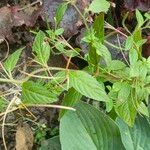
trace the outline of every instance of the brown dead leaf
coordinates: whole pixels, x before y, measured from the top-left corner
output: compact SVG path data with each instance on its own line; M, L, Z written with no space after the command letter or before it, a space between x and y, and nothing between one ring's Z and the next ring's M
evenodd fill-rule
M6 38L10 41L14 42L12 31L12 27L16 26L20 26L24 24L27 26L33 26L35 23L39 15L40 9L40 8L35 9L35 7L30 7L27 9L19 11L20 9L20 7L19 6L15 6L9 7L5 6L5 7L0 8L0 39L2 39Z
M19 123L18 128L17 126L16 139L16 150L32 150L33 144L34 139L32 131L30 127L27 123Z

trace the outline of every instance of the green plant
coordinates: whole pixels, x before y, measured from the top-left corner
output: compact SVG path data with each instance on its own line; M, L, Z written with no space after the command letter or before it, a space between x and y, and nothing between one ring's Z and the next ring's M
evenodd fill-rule
M7 108L6 114L14 108L16 109L31 106L59 107L55 105L50 104L59 101L60 94L65 93L63 100L59 117L60 121L60 142L63 150L90 149L95 150L106 149L133 149L137 148L149 149L150 147L147 143L147 141L150 137L148 132L150 125L148 120L149 114L148 106L149 102L150 86L150 57L146 59L142 57L141 53L142 45L147 41L142 38L142 29L149 28L150 16L147 12L144 18L140 12L136 10L137 25L132 33L128 31L127 27L125 25L125 17L123 24L124 28L129 32L127 35L116 29L103 20L111 4L105 0L93 0L89 7L83 14L80 13L86 27L86 33L82 40L84 42L88 45L89 50L85 57L80 55L80 50L71 46L68 41L64 39L62 35L64 30L58 26L68 5L72 5L79 11L74 2L70 1L65 2L57 9L55 18L56 24L55 29L51 29L44 31L38 31L33 44L34 62L38 63L38 68L34 68L30 73L24 73L22 70L21 73L27 75L18 80L14 77L13 73L22 51L24 48L18 50L9 56L1 66L3 71L2 74L5 78L0 78L0 83L5 83L7 82L16 86L17 90L14 89L13 94L17 97L11 105L11 107L6 100L5 95L2 92L0 102L4 111ZM106 40L105 27L123 35L126 38L125 43L121 50L128 52L129 59L125 59L126 63L119 60L113 60L110 51L104 44ZM65 68L59 68L54 66L50 67L48 64L48 60L52 58L51 54L56 55L62 54L66 57L68 57L68 62ZM88 62L88 66L82 70L74 70L69 68L71 58L76 56ZM91 105L82 102L82 97L103 103L106 109L102 112ZM136 126L138 126L137 130L141 133L141 127L142 125L146 126L144 132L145 138L140 139L134 143L134 140L140 136L135 134ZM89 27L86 17L90 11L95 13L95 19L92 27ZM124 137L128 136L124 134L124 127L132 139L129 140ZM113 113L114 117L117 121L113 120L109 117L109 113ZM109 82L111 86L105 87L105 82ZM96 7L102 4L103 3L102 7ZM19 104L16 100L20 99ZM68 111L65 109L73 109ZM139 116L143 114L143 118ZM133 141L134 145L130 145ZM145 141L146 145L142 145ZM129 148L127 143L130 143ZM105 92L107 88L108 93ZM75 109L77 111L71 111ZM139 122L138 120L144 120Z

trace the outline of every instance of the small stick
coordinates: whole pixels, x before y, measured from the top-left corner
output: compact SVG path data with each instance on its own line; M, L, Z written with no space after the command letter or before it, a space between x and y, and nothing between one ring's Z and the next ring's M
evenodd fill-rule
M40 3L40 5L42 5L42 1L40 0L38 0L34 2L25 6L25 7L18 9L18 11L21 11L28 8L29 7L33 7L31 6L38 4L36 3Z

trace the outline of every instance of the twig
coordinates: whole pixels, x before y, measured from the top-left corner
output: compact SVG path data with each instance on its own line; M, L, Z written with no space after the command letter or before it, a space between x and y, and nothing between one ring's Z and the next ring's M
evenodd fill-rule
M69 110L76 111L76 109L71 107L64 106L58 105L53 105L39 104L28 104L25 106L30 107L43 107L56 108Z
M2 137L5 150L8 150L6 145L5 136L4 131L5 133L5 125L6 117L10 108L11 108L12 104L16 101L17 97L18 96L14 96L10 103L9 104L4 114L2 125Z
M36 3L40 3L41 6L42 4L42 0L38 0L34 2L25 6L25 7L18 9L18 11L21 11L28 8L29 7L33 7L31 6L38 4Z

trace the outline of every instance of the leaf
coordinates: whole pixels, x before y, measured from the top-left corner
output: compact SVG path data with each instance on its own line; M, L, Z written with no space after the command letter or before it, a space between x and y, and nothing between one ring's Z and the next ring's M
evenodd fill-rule
M131 87L128 83L124 82L122 82L121 87L121 88L118 93L118 99L122 104L122 102L126 102L127 101L129 96L131 92Z
M148 109L144 103L142 101L138 108L139 113L140 113L148 117L149 117L149 113Z
M24 82L22 86L22 98L24 103L29 104L41 104L52 103L56 101L57 101L57 96L48 90L47 89L47 88L37 83L31 82L33 81L27 81L29 82Z
M4 63L4 66L6 70L10 73L15 67L18 61L22 51L24 48L25 47L21 48L17 50L12 54L9 56L8 57Z
M120 120L118 117L116 121L119 127L121 134L122 141L126 150L149 150L150 148L149 140L150 138L150 125L146 118L143 117L139 115L138 116L136 119L134 126L132 128L130 127L121 120L121 118Z
M125 43L125 50L127 51L131 49L134 43L133 38L132 36L128 36Z
M93 28L95 32L95 35L100 41L101 42L103 43L104 41L104 13L100 13L95 19L93 24Z
M63 28L58 28L60 29L55 30L55 35L57 35L58 36L63 34L64 30Z
M139 10L137 8L136 10L136 16L138 24L138 28L139 28L143 25L144 21L143 17Z
M120 138L120 135L119 130L117 126L113 120L112 120L106 115L92 106L82 102L78 104L75 106L77 112L69 111L61 118L60 123L60 140L62 148L62 150L112 150L119 149L124 150L124 148Z
M111 62L107 67L107 69L113 71L117 70L121 70L125 68L126 66L122 61L116 60L112 60Z
M110 3L105 0L93 0L89 7L89 11L92 11L94 13L98 13L103 12L107 13L108 10L110 6Z
M49 139L42 141L41 146L39 150L61 150L60 139L59 141L59 136L54 136L56 137L53 137Z
M0 112L2 112L7 108L8 102L2 97L0 97Z
M121 119L130 126L133 126L135 121L135 119L137 112L135 107L135 103L134 105L133 103L130 97L129 97L127 101L126 102L118 101L116 102L115 109L116 112Z
M80 93L85 96L98 101L107 101L108 99L108 97L104 89L103 85L99 83L96 79L87 73L83 71L70 71L69 74L69 81L70 87L72 87Z
M105 61L107 65L110 65L111 61L111 54L107 48L106 46L99 42L100 43L96 42L94 43L93 44L96 50L96 53L101 56L102 56Z
M57 7L55 15L56 21L56 23L58 26L63 17L65 13L65 11L66 11L68 6L67 3L62 3Z
M129 56L130 64L133 65L138 61L138 54L136 50L135 49L131 49L129 52Z
M81 99L82 95L74 89L72 88L70 88L63 99L62 105L64 106L68 106L72 107L73 106ZM59 116L60 119L67 111L68 110L61 110Z
M150 19L150 14L149 13L145 13L144 16L148 19Z
M32 47L34 52L36 53L36 57L37 61L43 65L45 65L47 62L50 56L50 48L51 50L49 43L46 41L45 40L46 36L44 32L43 31L39 31L37 34L33 43L33 47Z

